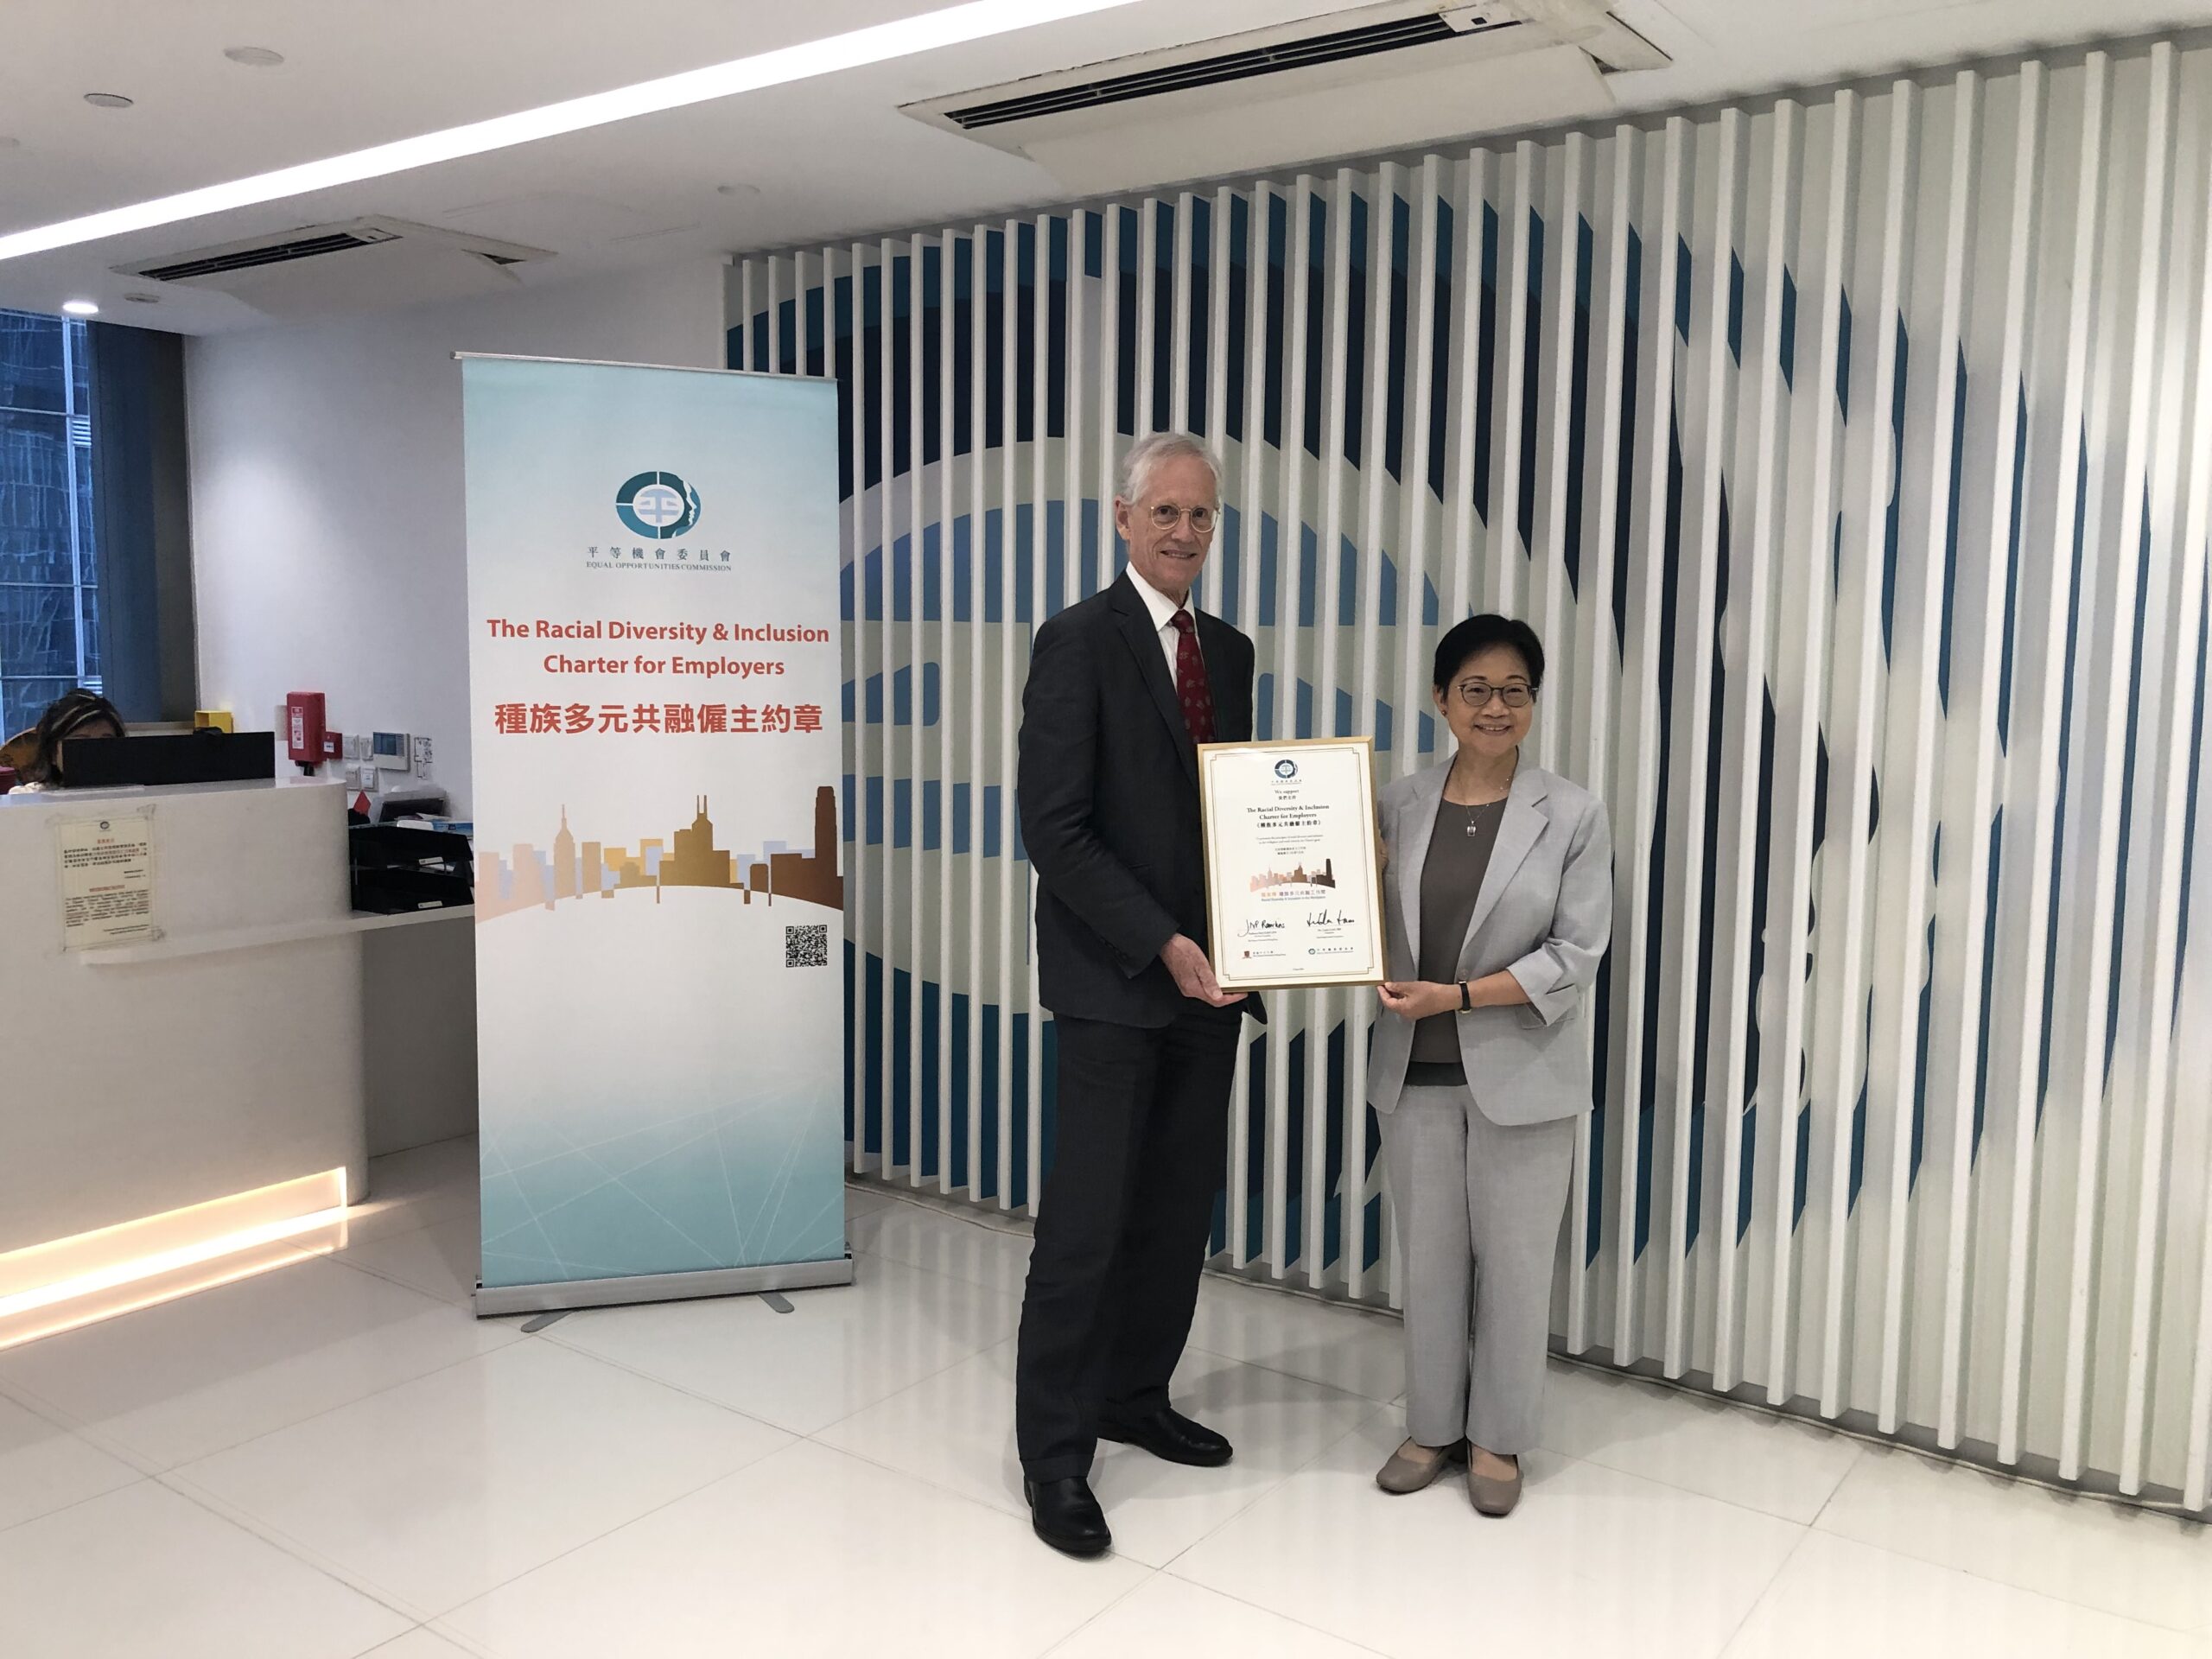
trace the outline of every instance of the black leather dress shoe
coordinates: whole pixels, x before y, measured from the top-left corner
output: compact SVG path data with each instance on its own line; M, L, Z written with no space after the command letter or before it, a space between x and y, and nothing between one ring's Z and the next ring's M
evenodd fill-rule
M1031 1509L1033 1529L1044 1542L1073 1557L1094 1557L1111 1548L1111 1535L1102 1510L1084 1478L1077 1477L1041 1481L1024 1480L1024 1496Z
M1138 1446L1165 1460L1186 1465L1212 1467L1230 1463L1234 1450L1226 1438L1165 1406L1142 1418L1103 1421L1097 1431L1100 1439Z

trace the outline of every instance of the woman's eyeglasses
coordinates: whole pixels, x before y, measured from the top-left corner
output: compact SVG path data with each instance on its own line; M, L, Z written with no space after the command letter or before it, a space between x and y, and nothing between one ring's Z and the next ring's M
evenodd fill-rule
M1186 509L1163 503L1149 508L1150 521L1156 529L1164 532L1172 532L1184 518L1188 517L1192 532L1200 537L1210 536L1217 523L1217 510L1210 506L1196 506Z
M1519 683L1497 687L1478 681L1459 682L1453 689L1459 702L1471 709L1480 709L1487 706L1494 696L1508 709L1518 710L1529 707L1535 698L1534 689Z

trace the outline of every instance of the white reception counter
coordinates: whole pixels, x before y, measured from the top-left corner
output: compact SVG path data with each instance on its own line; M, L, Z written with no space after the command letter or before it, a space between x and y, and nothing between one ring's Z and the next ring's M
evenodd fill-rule
M455 912L359 918L350 912L344 791L335 785L264 783L0 796L0 1005L10 1027L0 1067L0 1347L67 1323L73 1298L211 1264L238 1249L276 1246L365 1197L369 1135L364 1046L364 932L456 918ZM72 823L143 815L150 821L153 936L92 948L65 949L60 850Z

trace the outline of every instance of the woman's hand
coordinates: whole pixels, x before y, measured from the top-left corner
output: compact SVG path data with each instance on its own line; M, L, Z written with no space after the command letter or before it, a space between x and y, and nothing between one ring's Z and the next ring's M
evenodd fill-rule
M1462 1002L1459 985L1420 982L1391 982L1378 987L1378 995L1385 1009L1411 1022L1439 1014L1459 1011Z

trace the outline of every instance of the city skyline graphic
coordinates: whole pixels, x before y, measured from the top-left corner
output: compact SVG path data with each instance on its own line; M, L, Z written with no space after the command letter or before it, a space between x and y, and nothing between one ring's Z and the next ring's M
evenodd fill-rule
M1333 889L1338 885L1333 874L1333 858L1325 859L1319 871L1308 873L1301 863L1288 871L1264 871L1250 877L1250 890L1255 892L1291 886L1312 886Z
M566 900L594 897L609 900L626 892L651 892L658 904L662 889L677 887L709 888L740 893L749 906L757 895L772 906L779 898L842 910L844 885L838 871L839 818L836 789L825 785L815 790L812 845L801 849L777 839L761 842L758 851L740 853L718 846L708 796L696 796L692 821L666 836L641 839L634 849L594 839L578 842L563 806L550 852L528 842L516 843L506 856L487 852L477 860L474 903L480 922L536 908L550 910Z

